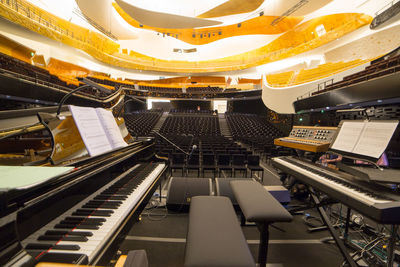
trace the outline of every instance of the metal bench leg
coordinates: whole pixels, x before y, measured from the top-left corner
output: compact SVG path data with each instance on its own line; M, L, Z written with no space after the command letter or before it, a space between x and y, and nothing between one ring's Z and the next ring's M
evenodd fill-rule
M245 226L246 222L246 220L244 215L241 211L241 216L240 214L241 218L241 226Z
M268 250L269 232L268 227L269 229L269 225L266 223L259 223L261 224L257 224L260 234L260 241L258 255L258 259L259 267L264 267L266 266Z

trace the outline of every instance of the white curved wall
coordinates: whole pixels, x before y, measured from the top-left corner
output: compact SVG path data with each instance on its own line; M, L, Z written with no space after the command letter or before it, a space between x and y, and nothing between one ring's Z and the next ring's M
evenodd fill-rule
M400 46L400 35L394 35L400 28L400 21L399 21L378 30L370 30L369 26L365 26L335 41L320 47L310 52L299 55L297 57L308 54L312 52L316 54L329 55L327 62L336 61L348 61L357 58L362 55L361 59L366 59L378 56L387 53ZM263 76L262 94L262 98L265 105L269 108L280 113L294 113L293 103L299 97L303 96L317 88L318 84L322 82L333 78L335 81L339 81L345 76L363 69L366 65L362 65L357 67L332 76L328 78L321 79L314 82L296 86L284 88L275 88L269 87ZM363 40L369 40L372 36L375 41L365 44L363 48L359 47L363 44ZM353 52L348 52L353 50L357 57L352 57ZM368 49L368 53L364 50L362 49Z

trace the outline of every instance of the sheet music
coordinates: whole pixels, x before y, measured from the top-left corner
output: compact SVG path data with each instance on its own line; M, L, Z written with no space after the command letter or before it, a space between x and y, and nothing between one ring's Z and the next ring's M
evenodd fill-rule
M360 121L356 122L343 122L343 123L337 136L331 148L334 149L347 152L352 152L356 145L359 138L364 127L364 122Z
M98 155L106 152L112 149L102 125L95 109L88 107L81 107L69 105L69 108L73 117L82 139L90 156Z
M392 123L394 122L367 122L357 144L353 151L353 153L364 155L376 158L379 158L385 150L391 139L397 127L398 122Z
M399 121L365 121L363 122L359 121L349 122L345 121L342 126L331 148L337 150L370 157L378 159L386 149L398 125Z
M111 111L100 108L96 108L96 111L107 137L110 144L113 149L127 146L127 143L124 141L119 128Z

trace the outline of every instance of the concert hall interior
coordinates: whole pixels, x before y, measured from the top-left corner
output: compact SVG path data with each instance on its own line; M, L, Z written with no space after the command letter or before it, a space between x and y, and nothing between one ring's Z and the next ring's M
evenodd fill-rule
M287 267L316 266L400 266L400 260L400 85L400 0L103 0L0 0L0 266L105 266L132 267L283 266Z

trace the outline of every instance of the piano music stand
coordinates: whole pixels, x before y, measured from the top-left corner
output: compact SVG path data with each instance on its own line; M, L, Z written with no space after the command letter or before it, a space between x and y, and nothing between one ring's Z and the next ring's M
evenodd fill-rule
M51 139L52 151L48 158L48 159L53 166L77 154L82 155L87 153L85 146L78 130L73 119L71 115L63 117L57 116L47 113L38 113L37 115L40 121L50 133Z

